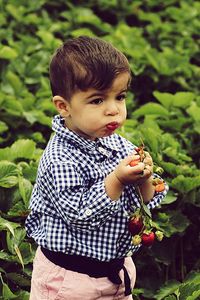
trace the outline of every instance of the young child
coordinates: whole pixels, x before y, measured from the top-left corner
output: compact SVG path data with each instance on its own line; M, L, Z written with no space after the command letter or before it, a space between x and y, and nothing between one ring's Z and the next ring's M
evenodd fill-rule
M126 104L125 100L131 77L129 65L126 57L109 43L97 38L79 37L67 41L55 53L50 64L50 80L53 96L53 101L58 112L53 121L53 128L55 134L48 144L42 156L39 166L36 183L32 195L30 204L31 212L26 221L27 234L34 239L38 246L33 266L30 300L59 300L132 299L131 290L134 286L136 277L135 267L131 255L140 247L132 245L132 237L128 229L129 216L140 206L140 199L137 188L150 209L158 206L166 194L166 190L157 194L152 183L153 171L153 164L151 156L146 152L144 161L132 167L129 165L131 161L139 158L136 147L124 138L116 134L115 130L123 124L126 118Z

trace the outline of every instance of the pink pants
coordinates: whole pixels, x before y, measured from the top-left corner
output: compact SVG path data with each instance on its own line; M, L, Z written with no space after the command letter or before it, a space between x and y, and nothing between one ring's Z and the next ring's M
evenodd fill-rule
M123 283L121 285L114 284L106 277L97 278L91 277L86 274L84 274L64 269L56 265L47 259L38 247L36 254L33 264L33 271L32 276L31 287L30 300L96 300L98 299L107 300L111 299L116 300L131 300L133 295L125 296L124 293L124 288L125 288ZM127 257L125 260L125 266L129 274L131 281L132 287L134 287L136 277L136 273L135 266L131 258ZM123 282L124 274L122 269L119 274Z

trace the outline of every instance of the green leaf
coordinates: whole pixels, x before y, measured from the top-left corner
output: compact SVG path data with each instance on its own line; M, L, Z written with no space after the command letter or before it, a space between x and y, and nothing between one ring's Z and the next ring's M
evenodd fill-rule
M141 207L146 215L150 218L152 217L150 209L146 206L148 205L142 204L141 203Z
M173 147L169 147L171 146L167 147L167 148L163 150L163 153L167 155L170 159L176 163L189 162L193 161L192 160L192 158L184 153L181 153L180 150Z
M168 111L173 104L174 96L175 95L173 95L169 93L162 93L158 91L154 91L153 94L160 103L161 103Z
M7 284L3 283L2 295L4 300L6 300L15 299L17 295L13 293L10 289Z
M34 155L35 149L35 143L33 140L25 139L21 139L13 143L11 147L7 147L2 149L0 149L0 159L5 159L13 161L20 158L32 159Z
M0 186L6 188L10 188L14 186L18 183L18 178L15 176L7 176L5 177L0 179Z
M11 115L16 116L22 116L23 108L22 104L16 99L15 98L14 96L7 96L5 99L5 100L3 104L4 109Z
M19 260L23 268L24 268L24 264L22 256L20 251L19 246L22 242L24 239L26 235L26 232L24 228L16 228L15 230L15 234L13 235L10 234L10 232L7 232L7 237L6 239L8 248L11 253L14 254L16 253Z
M175 280L171 280L166 283L168 284L165 284L162 286L161 287L157 293L156 292L155 299L157 300L161 300L173 293L179 288L180 284L181 283Z
M199 187L200 187L200 174L199 176L191 177L186 177L183 175L179 175L171 181L171 186L178 190L181 194L187 193Z
M160 68L159 60L157 59L157 55L155 54L157 54L155 50L153 48L151 51L147 51L145 54L147 58L147 59L152 66L157 70L161 69Z
M125 131L133 131L136 125L137 125L137 121L133 119L127 119L122 127Z
M91 37L95 37L95 35L91 29L84 27L86 28L79 28L72 31L71 30L71 34L74 38L75 37L83 36L83 35Z
M190 92L178 92L175 94L166 93L162 93L157 91L156 90L153 94L159 102L169 110L170 109L171 111L173 106L176 107L184 108L188 107L195 97L195 94Z
M188 297L187 300L198 300L200 296L200 285L196 288L199 290L194 291L191 296Z
M54 35L50 32L48 32L45 30L40 30L38 31L37 32L37 36L39 36L44 44L48 47L51 48L55 48L59 47L62 43L62 41L58 39L56 39Z
M35 124L33 123L37 122L44 125L51 127L52 120L53 119L45 115L46 114L42 111L37 110L33 110L29 112L24 112L23 114L28 122L31 124Z
M18 165L22 172L24 177L30 181L32 183L34 183L36 178L37 171L38 165L36 163L30 162L32 163L28 163L21 161Z
M15 235L15 231L14 231L18 226L19 228L20 224L8 221L9 220L6 220L1 217L0 218L0 229L3 230L9 231L14 237Z
M1 250L0 253L0 259L5 261L8 262L14 263L18 263L18 260L16 255L12 255L6 252Z
M4 47L0 48L0 58L5 59L12 60L10 59L15 59L18 55L18 54L15 49L12 48L8 46L2 46Z
M30 279L26 277L24 273L22 273L10 272L6 274L7 278L11 280L16 284L22 287L28 287L29 289L30 285Z
M147 128L150 128L158 133L162 134L162 130L160 128L158 124L157 116L155 115L145 115L144 121L143 122L143 126Z
M198 300L200 295L200 283L195 284L197 283L189 282L191 283L182 284L182 286L180 288L180 298L178 299L183 300Z
M164 298L166 300L177 300L177 297L174 295L170 295Z
M196 288L197 290L192 293L193 294L188 297L187 296L187 300L198 300L200 296L200 286L199 284Z
M190 118L181 117L175 116L175 118L166 120L162 119L158 120L158 124L161 125L162 128L165 128L166 131L179 132L182 130L183 126L187 126L191 121Z
M169 204L170 204L176 201L177 199L177 195L176 195L172 192L170 190L162 201L162 205Z
M140 108L136 109L133 113L133 117L138 117L150 114L161 116L168 116L169 114L168 110L161 105L156 103L149 103L142 105Z
M24 204L22 199L21 198L18 202L14 203L7 213L9 215L7 216L16 217L27 217L30 212L31 211L26 208Z
M136 296L137 295L142 295L144 291L144 289L140 288L134 288L132 291L132 295ZM134 299L134 298L133 297L133 299Z
M7 188L9 188L15 186L18 182L18 177L19 170L15 164L8 161L0 161L0 186Z
M24 268L24 264L22 256L18 246L15 244L14 247L14 249L22 266L23 270Z
M21 21L23 17L24 11L24 6L21 6L16 4L16 6L11 4L7 4L6 7L6 9L16 20Z
M178 175L177 170L177 164L169 162L160 161L159 164L164 170L174 177L176 175Z
M8 129L8 127L6 123L2 121L0 121L0 134L1 134L7 131Z
M29 300L30 298L30 293L26 291L21 291L17 294L19 295L14 299L17 300Z
M31 195L33 186L32 185L30 181L26 179L21 176L19 176L19 190L23 200L26 208L28 208L29 202Z
M194 125L194 129L200 136L200 121L197 121Z
M22 88L22 83L19 77L20 76L18 76L14 73L12 71L8 71L6 74L6 78L8 82L12 87L16 94L20 94L18 93L21 92Z
M199 284L200 282L200 273L198 272L192 271L188 274L187 275L185 281L185 283L189 283L194 282L192 283Z
M21 254L23 258L23 261L25 265L33 262L33 260L35 256L35 251L32 250L32 248L31 243L26 242L22 242L19 247Z
M200 109L199 105L198 107L196 103L192 103L192 104L187 110L187 112L195 121L200 122Z
M177 107L184 108L188 107L193 100L194 100L195 96L195 94L191 92L177 92L174 96L173 106Z
M173 235L173 234L180 233L184 232L189 225L190 223L187 217L184 215L179 211L169 211L166 213L160 213L160 211L156 217L155 221L157 224L159 229L163 232L166 237L169 237Z
M152 152L157 153L158 153L159 140L160 134L159 136L159 131L156 131L152 128L148 128L144 126L144 128L142 125L141 129L142 135L142 139L144 140L145 146L147 146Z

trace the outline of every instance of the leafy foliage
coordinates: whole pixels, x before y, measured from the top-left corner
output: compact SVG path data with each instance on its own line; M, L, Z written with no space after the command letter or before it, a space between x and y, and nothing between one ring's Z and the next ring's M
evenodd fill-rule
M112 43L126 54L130 62L133 79L127 99L128 119L119 132L136 144L140 144L141 138L152 155L156 165L164 169L164 176L170 187L170 191L159 210L153 212L155 220L166 236L162 243L155 243L151 249L141 249L134 258L138 271L136 287L133 291L133 299L141 299L192 300L199 299L199 274L200 262L198 258L199 249L200 167L199 155L200 149L200 99L199 95L200 53L199 31L200 27L200 2L191 0L151 0L147 1L93 0L86 1L42 0L33 1L17 0L0 0L0 106L0 233L0 299L15 299L25 300L29 298L30 279L35 248L35 244L27 238L24 228L24 222L28 212L28 203L36 175L39 158L51 134L51 118L56 113L52 104L48 76L48 64L53 51L67 38L81 35L98 36Z

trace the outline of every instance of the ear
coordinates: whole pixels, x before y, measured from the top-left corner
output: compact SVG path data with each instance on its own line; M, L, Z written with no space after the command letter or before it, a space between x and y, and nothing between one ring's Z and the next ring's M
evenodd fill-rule
M61 116L61 117L65 118L69 116L69 112L70 106L69 102L62 97L57 95L53 97L53 102L58 112Z

